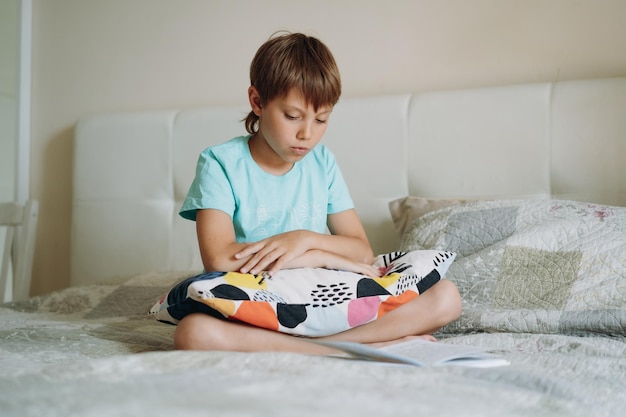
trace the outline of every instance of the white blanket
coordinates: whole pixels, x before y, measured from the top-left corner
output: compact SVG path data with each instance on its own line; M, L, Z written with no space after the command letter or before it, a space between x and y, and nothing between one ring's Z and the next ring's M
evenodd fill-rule
M518 333L470 334L446 337L440 342L495 347L511 362L510 366L488 369L396 366L338 358L279 353L185 352L173 351L172 337L174 326L156 322L147 314L151 304L173 283L186 275L182 273L143 274L123 282L73 288L0 308L0 408L3 416L171 416L204 415L227 416L412 416L425 415L452 416L617 416L626 408L626 341L625 337L551 335Z

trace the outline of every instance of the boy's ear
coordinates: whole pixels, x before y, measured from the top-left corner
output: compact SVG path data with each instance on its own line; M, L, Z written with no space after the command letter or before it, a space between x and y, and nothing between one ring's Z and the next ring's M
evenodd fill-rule
M248 90L248 94L249 100L252 110L257 116L261 116L262 106L261 101L262 103L262 101L257 89L253 86L250 86Z

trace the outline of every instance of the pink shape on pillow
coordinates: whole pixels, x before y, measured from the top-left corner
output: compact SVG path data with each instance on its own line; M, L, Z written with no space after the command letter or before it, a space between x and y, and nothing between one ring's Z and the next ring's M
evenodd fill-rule
M376 318L378 307L381 301L379 297L375 296L370 297L364 297L351 300L348 305L348 323L350 327L355 327L366 323Z

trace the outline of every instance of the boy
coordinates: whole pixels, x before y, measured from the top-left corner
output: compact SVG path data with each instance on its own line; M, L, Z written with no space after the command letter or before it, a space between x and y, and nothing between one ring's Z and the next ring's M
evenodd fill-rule
M373 253L362 225L355 211L346 185L332 153L323 145L318 145L326 129L330 115L341 94L340 75L333 57L325 45L315 38L295 33L273 37L260 47L251 64L248 94L251 110L244 123L249 134L205 150L200 155L195 178L180 212L181 216L195 221L202 260L206 271L237 271L255 274L265 271L271 274L282 268L321 267L346 270L377 277L380 273L372 267ZM418 298L368 324L324 338L328 340L346 340L367 343L392 343L405 337L427 335L460 315L460 297L453 283L442 280ZM332 353L331 349L310 343L305 339L195 313L181 319L174 336L175 346L180 349L252 351L276 350L310 353Z

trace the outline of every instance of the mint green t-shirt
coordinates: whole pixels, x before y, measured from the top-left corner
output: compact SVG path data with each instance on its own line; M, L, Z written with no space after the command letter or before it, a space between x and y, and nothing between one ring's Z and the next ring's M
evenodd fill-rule
M199 156L195 177L179 213L184 218L195 221L197 209L219 209L232 217L237 242L254 242L284 232L301 229L325 233L327 215L353 208L353 202L334 156L324 145L319 144L287 173L281 176L272 175L262 170L253 160L248 145L249 136L240 136L222 144L205 149Z

